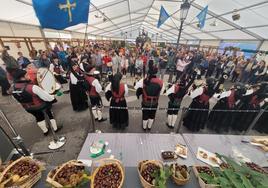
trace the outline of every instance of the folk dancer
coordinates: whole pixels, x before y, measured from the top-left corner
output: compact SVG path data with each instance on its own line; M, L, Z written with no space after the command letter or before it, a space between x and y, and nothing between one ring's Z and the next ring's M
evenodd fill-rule
M138 100L141 94L142 96L142 108L146 108L142 110L143 129L146 131L147 129L151 131L152 125L153 125L158 105L158 101L163 85L163 81L156 77L158 70L153 64L153 62L149 62L149 69L147 77L145 79L141 79L135 86L137 99L138 97ZM148 108L153 108L151 109L146 109Z
M120 82L122 78L122 74L118 73L113 76L112 81L106 88L105 91L105 95L107 100L110 101L110 106L112 107L116 107L121 108L119 107L125 108L127 107L127 103L125 98L128 94L128 88L127 84L121 83ZM109 113L110 120L110 124L112 124L114 128L120 129L124 129L128 126L129 122L129 117L128 110L126 109L122 109L110 108Z
M54 96L49 94L38 86L31 83L30 82L30 81L27 77L26 71L24 70L19 69L13 74L14 80L14 88L13 93L12 93L14 97L23 107L26 111L34 116L36 120L37 124L42 131L45 136L48 135L49 130L48 129L46 125L44 112L48 115L52 127L55 132L59 131L62 127L63 126L57 126L53 113L51 110L52 105L56 100Z

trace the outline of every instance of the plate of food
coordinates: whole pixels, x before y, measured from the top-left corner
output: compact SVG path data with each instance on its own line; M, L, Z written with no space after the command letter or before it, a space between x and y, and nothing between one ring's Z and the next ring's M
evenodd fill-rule
M199 146L197 153L197 159L201 160L201 161L214 167L220 167L218 166L222 163L221 160L215 155L217 154L208 151L200 147Z
M164 160L173 160L178 158L178 156L175 152L171 151L164 151L160 153L162 154L161 155Z
M268 138L266 137L255 137L257 138L253 138L250 143L253 145L258 146L265 152L268 152Z
M179 156L185 159L187 159L187 156L188 150L186 146L181 144L177 144L175 147L175 153Z

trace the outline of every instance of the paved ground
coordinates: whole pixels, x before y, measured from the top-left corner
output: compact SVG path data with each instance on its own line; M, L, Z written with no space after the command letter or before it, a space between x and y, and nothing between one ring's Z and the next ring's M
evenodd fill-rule
M37 157L53 165L61 163L68 160L76 158L82 146L88 132L93 132L90 119L89 112L87 111L77 113L72 110L69 94L67 94L57 98L59 102L53 106L53 110L58 123L65 127L57 134L67 136L67 142L63 149L65 149L65 153L57 153L39 156ZM22 137L29 148L34 152L48 151L47 145L52 139L52 135L44 137L38 127L37 127L33 117L23 110L23 108L11 97L4 97L0 96L0 109L4 111L10 121L17 131ZM108 121L103 123L96 123L96 129L102 132L110 133L117 132L140 133L144 132L141 125L141 111L134 110L129 112L130 116L130 126L123 131L114 130ZM168 128L165 124L166 118L166 112L162 111L158 111L154 125L150 133L164 133L166 134L177 131L177 127L173 130ZM140 101L136 99L134 91L130 91L127 101L129 107L140 107ZM167 107L168 99L166 96L161 96L159 104L160 107ZM191 101L187 96L183 101L183 106L188 106ZM0 123L11 136L6 125L0 119ZM180 132L186 133L190 133L185 127L181 127ZM104 116L108 118L108 109L104 109ZM201 133L214 133L207 130L202 130ZM104 105L109 105L109 104L103 97ZM129 79L126 82L131 85L133 81ZM252 132L250 134L256 134L258 133ZM230 85L228 82L226 86ZM237 134L233 132L230 134Z

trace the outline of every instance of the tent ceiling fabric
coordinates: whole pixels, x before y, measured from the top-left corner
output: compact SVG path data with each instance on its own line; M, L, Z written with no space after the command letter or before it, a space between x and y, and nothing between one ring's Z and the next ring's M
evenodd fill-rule
M149 36L161 36L161 40L176 41L180 24L180 5L183 0L91 0L89 19L88 34L104 36L108 37L131 38L135 39L141 29L144 29L149 32ZM223 40L228 39L233 40L263 40L268 39L268 0L263 0L190 0L192 3L182 34L182 40ZM33 25L40 25L36 17L33 9L31 0L1 0L0 15L0 20L4 21L28 24ZM197 27L197 20L196 16L207 4L209 7L206 24L202 30ZM161 4L171 16L159 29L156 26L158 21ZM80 24L66 29L67 31L85 32L86 28L86 24ZM236 21L232 21L232 13L234 9L238 9L241 16L240 20ZM212 24L216 20L216 27ZM106 20L104 22L104 16Z

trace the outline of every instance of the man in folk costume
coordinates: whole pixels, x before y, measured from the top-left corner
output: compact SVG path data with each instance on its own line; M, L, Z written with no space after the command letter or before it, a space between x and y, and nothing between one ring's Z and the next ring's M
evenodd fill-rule
M174 84L173 86L168 89L166 94L169 98L168 108L167 115L167 126L170 128L174 128L178 115L181 103L185 95L186 93L187 95L188 90L193 83L195 79L196 75L196 72L194 72L194 73L191 77L187 79L185 74L178 83Z
M49 67L49 70L53 73L55 78L60 84L64 84L68 82L67 81L62 75L64 72L63 68L60 64L59 59L57 56L53 56L55 57L52 57L52 62Z
M87 93L90 99L92 107L92 110L95 120L101 122L108 120L105 118L103 118L102 107L103 107L102 100L100 94L102 91L102 87L99 81L100 80L99 76L99 72L91 65L89 65L85 67L85 71L88 73L85 77L86 80L89 86Z
M149 69L148 73L147 78L143 79L140 80L135 86L137 98L139 99L140 95L142 95L142 108L147 108L142 110L143 128L144 130L149 129L149 131L152 127L155 118L156 112L156 110L158 106L158 101L163 85L163 81L156 77L156 75L158 71L157 67L153 65L153 61L149 60ZM153 108L151 109L146 109L148 108Z
M77 56L73 53L68 59L68 61L70 65L70 85L69 83L70 91L70 97L73 110L78 112L86 110L88 107L88 98L86 93L86 89L84 86L85 81L84 76L80 68L79 67L77 59Z
M52 127L55 132L59 131L62 127L63 126L57 126L57 124L54 118L52 111L51 112L52 103L56 101L55 97L54 96L49 94L38 86L31 83L26 74L27 72L23 70L19 69L14 73L14 89L13 93L12 93L14 97L23 107L27 112L31 114L36 118L37 124L40 128L45 136L47 135L49 131L46 125L44 112L48 115Z
M236 114L236 112L228 112L228 110L237 110L240 108L242 96L243 97L247 92L246 88L243 84L237 83L228 91L226 91L219 94L215 94L213 97L218 101L215 106L214 106L212 111L209 115L207 126L210 129L214 130L218 133L222 133L223 131L228 132L228 131L231 126L231 124L235 124L235 119L237 115L240 115L240 113ZM216 111L218 110L223 110L221 111Z

